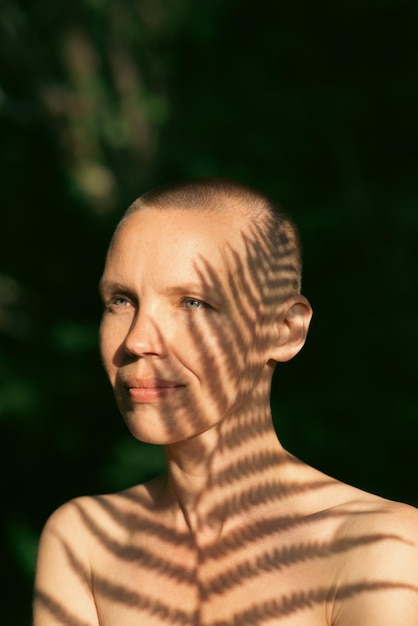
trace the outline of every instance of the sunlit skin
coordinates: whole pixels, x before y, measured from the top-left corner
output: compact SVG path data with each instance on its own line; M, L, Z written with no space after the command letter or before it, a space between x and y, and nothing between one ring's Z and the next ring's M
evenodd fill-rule
M79 498L61 507L51 517L43 533L38 559L34 626L178 626L278 626L416 626L418 613L418 518L416 510L348 486L295 459L282 446L273 427L270 406L270 389L274 363L291 360L304 345L312 313L308 300L296 292L266 303L262 295L263 270L248 263L248 241L254 238L254 228L237 205L227 211L205 211L147 207L134 212L122 223L109 249L100 286L104 309L100 333L101 357L121 413L131 433L140 440L165 446L167 473L146 484L135 486L119 494Z
M231 239L231 222L237 219L236 215L215 215L206 220L197 212L164 211L145 209L132 214L123 225L109 252L100 286L104 307L101 329L101 349L103 361L121 411L134 435L140 439L154 443L168 444L186 440L226 420L233 420L245 408L245 413L270 412L269 399L272 370L270 348L265 336L267 325L260 296L252 295L252 301L237 301L229 286L229 280L234 271L234 260L228 249L240 250L244 247L239 229ZM310 307L301 295L288 306L301 309L305 334L309 323ZM242 318L242 306L251 311L255 326L249 328ZM216 278L216 284L209 275L208 268ZM268 332L272 335L276 329L272 327Z
M271 422L270 387L273 370L272 359L287 360L297 353L304 343L311 315L310 305L302 295L289 298L273 312L266 311L258 291L239 300L231 289L231 276L236 277L236 254L241 259L240 266L245 267L244 235L250 230L238 209L205 217L198 211L183 212L143 208L129 217L122 226L108 254L100 288L105 307L101 327L100 340L103 363L115 393L116 400L132 434L140 440L165 445L170 468L169 479L177 498L181 499L182 485L186 480L184 499L192 505L180 507L189 525L198 517L196 494L201 508L209 508L211 495L205 488L236 452L224 451L223 435L244 419L260 420L264 425L260 432L263 449L279 449L279 443ZM243 321L243 308L251 313L253 326ZM200 475L198 480L191 484L189 473ZM259 445L249 441L252 452ZM240 228L233 228L238 221Z

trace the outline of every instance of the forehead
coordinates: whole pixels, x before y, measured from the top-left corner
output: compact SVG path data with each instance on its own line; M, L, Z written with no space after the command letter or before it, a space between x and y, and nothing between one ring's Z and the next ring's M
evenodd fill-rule
M109 250L108 262L123 258L123 263L140 262L151 255L154 263L167 270L173 263L190 262L204 264L218 268L222 266L228 267L240 261L243 266L246 264L249 235L249 226L247 218L242 211L235 209L220 212L215 210L209 211L148 208L139 209L126 217L119 227Z

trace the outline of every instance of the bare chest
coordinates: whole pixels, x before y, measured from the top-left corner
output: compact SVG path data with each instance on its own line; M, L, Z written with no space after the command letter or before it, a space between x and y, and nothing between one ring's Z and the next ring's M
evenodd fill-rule
M191 546L167 544L154 538L139 542L119 554L102 552L96 570L104 573L94 575L94 594L101 626L169 626L269 626L276 624L287 626L325 626L326 605L329 593L329 586L334 566L332 558L324 557L318 568L318 555L313 554L314 546L293 541L291 537L279 540L270 538L253 542L237 535L199 550Z

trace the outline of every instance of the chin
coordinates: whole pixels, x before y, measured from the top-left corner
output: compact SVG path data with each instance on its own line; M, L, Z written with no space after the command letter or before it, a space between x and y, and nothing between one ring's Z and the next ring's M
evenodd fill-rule
M178 432L178 429L174 428L170 428L160 420L156 419L149 420L144 417L140 419L136 416L132 419L129 415L125 417L125 422L132 436L136 439L144 443L164 446L177 443L190 437L186 433Z
M145 424L143 420L139 423L128 418L125 421L128 428L133 437L141 442L151 444L163 446L168 446L177 444L191 440L198 437L207 431L211 429L213 425L206 425L199 428L189 426L189 428L184 429L180 432L178 428L174 428L170 429L166 424L151 423Z

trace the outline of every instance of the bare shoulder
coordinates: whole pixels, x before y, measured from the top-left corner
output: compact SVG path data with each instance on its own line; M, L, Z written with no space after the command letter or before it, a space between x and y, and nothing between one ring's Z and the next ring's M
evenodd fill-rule
M140 484L122 491L113 493L78 497L67 502L54 511L46 523L43 534L56 533L60 534L70 527L72 531L72 540L83 540L84 536L89 539L101 529L110 534L119 534L118 530L122 527L125 531L130 529L131 525L141 517L152 511L154 486L159 481L155 480L145 484Z
M63 504L52 513L47 520L42 531L39 543L38 552L38 571L39 569L40 561L45 555L50 553L59 544L63 550L79 553L81 558L86 560L89 551L85 549L87 545L88 534L85 522L85 518L94 510L96 498L86 496L71 500Z
M332 615L331 624L338 626L350 626L354 623L358 626L374 623L384 626L400 623L404 626L412 626L418 623L418 509L406 504L391 501L368 494L362 494L359 498L343 505L350 513L339 527L336 539L337 544L344 547L344 558L340 559L333 584Z
M124 492L106 495L80 497L67 502L54 511L46 522L40 537L36 569L34 596L34 626L53 626L64 623L77 623L77 626L95 626L99 623L93 590L93 582L96 564L104 547L122 545L132 523L135 510L147 509L147 490L140 486Z
M91 573L89 553L87 549L87 538L78 514L79 503L75 500L60 506L49 518L44 527L39 541L34 592L34 609L33 620L34 626L53 626L64 623L76 623L82 626L97 626L98 620L91 585Z
M85 561L94 555L95 548L99 545L108 542L117 542L126 538L133 528L137 529L141 527L141 520L147 521L152 514L154 501L153 495L157 481L152 482L133 487L117 493L78 497L63 504L52 513L45 525L41 535L39 547L40 553L45 552L51 543L60 543L61 547L74 555L79 555Z
M346 519L345 525L342 526L342 530L352 528L356 528L366 530L377 530L390 532L393 531L406 536L412 534L417 541L418 523L418 509L410 505L404 503L393 501L355 489L353 492L354 498L339 505L351 513Z

